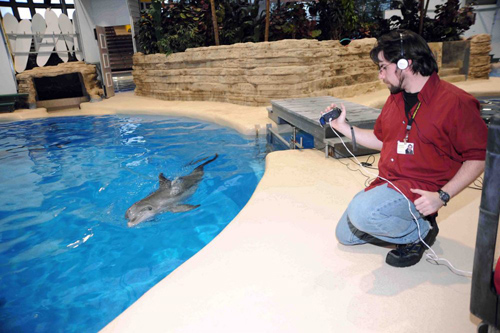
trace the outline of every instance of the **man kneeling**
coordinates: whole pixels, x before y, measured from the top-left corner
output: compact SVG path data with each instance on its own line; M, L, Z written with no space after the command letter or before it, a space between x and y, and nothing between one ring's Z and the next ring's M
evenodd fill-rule
M357 142L366 147L380 150L379 177L368 187L354 197L338 223L336 235L340 243L347 245L356 245L374 241L380 241L396 244L396 248L388 253L386 261L390 266L407 267L419 262L426 248L422 240L429 246L433 244L438 233L435 217L439 209L476 179L483 172L488 129L480 116L479 103L474 97L453 85L441 80L438 75L438 66L430 49L424 39L417 34L407 30L395 30L379 38L370 55L379 68L379 77L388 87L391 93L384 106L373 130L352 128ZM346 111L343 105L340 117L331 122L332 127L351 139L351 127L346 121ZM325 111L337 106L333 104Z

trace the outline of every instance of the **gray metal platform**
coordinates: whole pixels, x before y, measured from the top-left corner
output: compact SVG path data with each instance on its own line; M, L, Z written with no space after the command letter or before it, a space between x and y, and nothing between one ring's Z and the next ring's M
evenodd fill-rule
M373 108L328 96L315 97L277 100L271 100L272 108L268 109L270 118L278 124L288 124L314 136L314 146L318 149L324 149L328 154L328 146L337 148L339 140L328 125L324 129L319 123L320 113L333 103L339 105L343 103L347 111L347 118L350 124L360 128L373 129L376 120L380 113L380 109ZM376 152L363 147L359 147L357 155L371 154ZM333 153L329 153L331 157Z

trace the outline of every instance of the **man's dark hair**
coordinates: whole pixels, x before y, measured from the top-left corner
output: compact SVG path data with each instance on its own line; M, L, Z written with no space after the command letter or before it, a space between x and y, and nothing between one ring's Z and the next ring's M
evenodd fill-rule
M401 57L401 46L403 44L404 58L412 60L411 69L414 73L419 73L423 76L429 76L434 72L438 73L438 66L435 58L426 41L419 35L409 30L397 29L399 30L394 30L380 37L377 41L377 45L370 51L370 57L375 64L379 63L378 55L381 50L383 53L386 60L392 63L396 63ZM401 36L402 36L403 43L401 44Z

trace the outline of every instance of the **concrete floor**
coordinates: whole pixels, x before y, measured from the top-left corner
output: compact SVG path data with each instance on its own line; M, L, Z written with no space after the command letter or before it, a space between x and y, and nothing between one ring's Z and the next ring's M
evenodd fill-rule
M266 172L249 202L231 223L206 247L151 289L105 328L104 332L473 332L480 321L469 312L471 278L453 274L445 264L438 265L423 260L412 268L396 269L385 264L386 248L369 245L346 247L337 243L334 233L336 224L353 195L364 188L366 178L359 172L351 171L341 162L350 163L351 170L358 167L351 162L325 158L323 152L313 150L272 152L266 159ZM269 122L266 109L211 102L169 102L137 97L130 93L122 93L110 99L97 103L83 103L82 109L51 112L40 110L22 110L6 115L0 115L0 120L18 120L34 117L85 114L134 113L138 112L188 116L230 126L245 134L264 133L265 124ZM438 220L440 233L433 248L439 256L446 258L459 268L470 272L472 268L481 191L466 189L441 210ZM488 80L463 82L456 84L477 95L500 95L500 77ZM371 106L380 106L388 95L386 90L348 100Z

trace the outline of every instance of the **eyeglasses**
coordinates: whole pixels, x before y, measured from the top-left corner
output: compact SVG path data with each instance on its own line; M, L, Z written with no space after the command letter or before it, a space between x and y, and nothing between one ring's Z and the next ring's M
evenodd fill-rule
M379 68L379 73L382 73L382 71L386 71L388 66L392 64L393 63L391 63L384 65L380 65Z

